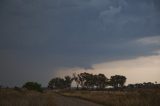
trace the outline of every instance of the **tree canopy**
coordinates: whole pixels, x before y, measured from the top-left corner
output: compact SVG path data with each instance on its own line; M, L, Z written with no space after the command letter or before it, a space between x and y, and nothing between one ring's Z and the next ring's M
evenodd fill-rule
M111 78L109 79L103 74L102 73L98 74L93 74L85 72L77 74L74 73L73 76L74 77L66 76L63 78L57 78L59 77L51 79L48 84L48 87L52 89L54 88L54 89L58 88L62 89L63 88L70 88L71 86L71 84L73 80L75 81L77 85L77 90L79 86L80 87L83 89L92 89L94 88L99 89L103 89L110 85L114 87L115 88L120 88L118 87L122 88L124 85L126 81L126 77L124 76L119 75L111 76Z
M37 91L42 92L42 89L41 84L40 84L36 82L27 82L21 87L28 89L29 90L33 90Z

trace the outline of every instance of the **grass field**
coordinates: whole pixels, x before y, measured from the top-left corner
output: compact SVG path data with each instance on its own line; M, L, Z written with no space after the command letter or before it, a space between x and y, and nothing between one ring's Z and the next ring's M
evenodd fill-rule
M107 106L159 106L160 102L160 89L138 89L140 90L124 91L94 91L70 90L61 91L60 89L59 93L64 96L65 94L66 98L64 99L71 99L66 96L79 98L83 99ZM54 96L58 94L52 93L55 91L46 91L42 93L34 91L23 90L7 89L0 89L0 106L55 106L57 98L58 97ZM65 100L63 100L59 100L62 102ZM72 104L69 105L72 106Z
M55 106L54 96L53 93L47 92L42 93L34 91L26 91L28 90L20 91L12 89L0 89L0 106Z
M68 96L81 98L87 100L101 104L102 104L106 106L160 106L160 90L154 90L140 89L142 90L137 90L125 92L119 91L67 91L60 94L67 96Z

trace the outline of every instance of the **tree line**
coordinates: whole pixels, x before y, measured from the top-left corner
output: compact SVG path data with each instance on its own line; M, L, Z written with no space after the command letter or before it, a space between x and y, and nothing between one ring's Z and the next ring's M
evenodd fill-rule
M148 89L156 88L160 88L160 83L159 85L156 81L155 83L149 82L139 83L133 84L129 84L126 86L125 87L125 83L127 79L125 76L121 75L115 75L108 78L103 74L102 73L98 74L93 74L85 72L77 74L75 73L71 76L65 76L64 78L58 77L52 78L48 83L48 89L70 89L73 81L76 83L76 88L79 89L97 89L102 90L108 87L115 90L118 89L136 89L143 88L141 89L150 88ZM43 89L47 87L42 88L41 84L40 84L36 82L27 82L21 87L30 90L34 90L36 91L43 92ZM16 87L14 89L19 91L23 90L21 88L17 87ZM4 87L0 86L0 89ZM5 87L8 88L10 87Z
M128 84L127 88L131 89L144 88L142 89L147 88L153 88L151 89L156 88L160 88L160 83L159 85L156 81L155 83L149 82L143 82L145 83L140 83L132 84Z
M104 89L108 86L112 86L114 88L123 88L127 78L125 76L121 75L115 75L110 77L110 79L108 79L105 75L100 73L101 74L93 74L85 72L84 73L76 74L74 73L72 77L70 76L66 76L63 78L57 77L50 80L48 84L48 88L52 89L56 89L71 88L71 84L74 80L76 83L77 89L81 88L82 89Z

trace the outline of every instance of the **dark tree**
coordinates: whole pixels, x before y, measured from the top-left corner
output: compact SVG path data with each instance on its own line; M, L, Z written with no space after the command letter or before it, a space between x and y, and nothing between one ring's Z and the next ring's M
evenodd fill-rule
M79 77L75 74L77 73L73 73L73 79L76 83L77 87L77 89L79 89L80 83Z
M80 86L84 89L92 89L96 86L98 87L96 88L103 89L104 89L107 84L108 80L106 76L103 74L94 75L89 73L83 72L85 73L81 73L76 76L77 75L73 74L74 77L72 78L77 82L77 86L82 85Z
M107 84L108 80L106 76L103 74L98 74L97 77L97 82L96 80L98 88L103 89L104 89Z
M65 87L65 80L61 78L57 78L59 77L55 78L54 78L50 80L48 84L48 88L53 89L53 88L58 89L66 88Z
M88 88L86 89L91 88L95 87L94 86L94 75L89 73L83 72L85 73L82 73L78 74L78 78L80 82L81 87L84 88Z
M85 73L84 74L85 83L84 84L85 88L93 88L94 86L94 75L93 74Z
M25 88L29 90L33 90L37 91L42 92L41 84L40 84L36 82L26 82L23 86L23 88Z
M111 76L110 80L110 84L113 86L115 87L113 88L120 88L118 87L123 88L124 85L126 81L126 77L121 75L114 75L116 76Z
M85 88L85 84L84 86L85 81L85 77L86 75L85 74L87 73L80 73L79 75L78 73L78 77L81 87L84 88Z
M65 84L66 88L70 88L71 86L71 84L73 80L74 79L69 76L65 76Z

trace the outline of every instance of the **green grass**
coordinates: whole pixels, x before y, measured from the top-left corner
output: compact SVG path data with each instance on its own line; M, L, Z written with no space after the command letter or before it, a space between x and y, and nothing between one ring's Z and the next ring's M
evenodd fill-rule
M42 93L34 91L23 90L21 91L16 90L12 89L0 89L0 106L55 106L54 96L53 93L46 92Z
M102 104L108 106L160 106L160 90L146 90L142 89L144 90L137 90L128 92L112 91L71 91L61 92L61 94L67 96L76 97L87 100L97 103Z

